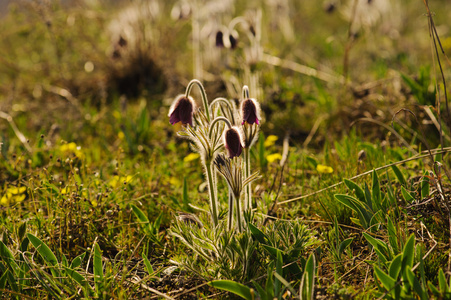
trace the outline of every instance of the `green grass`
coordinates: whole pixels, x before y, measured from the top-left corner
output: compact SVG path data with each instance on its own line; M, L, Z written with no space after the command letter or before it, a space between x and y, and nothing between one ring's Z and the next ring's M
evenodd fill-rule
M176 20L168 17L175 2L159 1L159 12L150 18L141 6L140 17L132 26L136 36L124 36L128 45L117 48L107 28L111 21L118 18L121 11L138 4L81 3L67 7L54 0L47 5L37 1L11 5L9 13L1 18L0 81L0 274L0 294L7 299L87 299L200 298L229 299L234 294L246 299L306 299L311 297L373 299L450 299L449 271L450 173L448 110L436 55L432 59L425 3L412 0L402 4L402 26L387 14L384 20L398 32L392 40L381 24L361 29L352 42L348 36L349 22L340 17L340 9L328 14L320 3L288 1L291 8L279 11L264 2L242 3L214 14L226 27L234 17L245 16L259 33L254 37L246 26L237 25L240 40L237 49L215 49L203 35L198 54L204 65L193 66L192 17ZM218 173L219 225L215 228L210 222L207 180L199 156L194 155L188 140L177 136L181 124L169 125L169 103L184 90L194 74L202 74L209 101L217 97L240 99L243 84L249 85L251 97L259 97L263 116L259 139L250 152L252 172L259 171L260 177L252 183L254 211L245 214L246 228L240 233L226 229L228 196L226 183ZM450 4L444 0L429 3L445 54L449 56L451 47L445 28ZM216 28L202 18L202 6L198 7L204 34L216 34ZM447 85L450 65L438 49ZM259 49L266 55L257 60L249 59L249 51ZM350 45L348 66L343 66L346 46ZM321 72L307 77L304 66ZM200 94L192 93L200 107ZM341 80L347 67L347 82Z

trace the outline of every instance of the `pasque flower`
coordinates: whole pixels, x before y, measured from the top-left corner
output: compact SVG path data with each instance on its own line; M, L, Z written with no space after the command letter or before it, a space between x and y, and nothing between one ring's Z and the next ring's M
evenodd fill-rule
M247 123L251 125L255 123L259 125L260 114L259 110L260 110L258 102L254 99L252 98L248 98L244 100L243 100L241 104L241 108L242 124L243 124Z
M236 157L241 155L243 147L242 136L238 128L234 127L225 130L223 137L224 141L224 145L228 152L230 158Z
M169 114L170 122L172 125L180 122L184 125L189 124L193 127L193 112L195 108L195 100L191 97L187 97L183 94L176 97L169 110Z

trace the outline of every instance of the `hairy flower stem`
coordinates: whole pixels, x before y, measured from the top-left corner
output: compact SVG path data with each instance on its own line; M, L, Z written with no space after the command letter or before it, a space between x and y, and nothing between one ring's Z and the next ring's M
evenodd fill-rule
M248 178L250 175L250 149L251 148L248 147L244 148L244 174L243 178ZM252 209L252 202L251 187L251 183L250 183L246 185L245 190L244 207L245 211L248 211Z
M208 122L210 122L210 107L209 107L207 98L206 94L205 89L200 81L196 79L192 79L187 86L186 90L185 95L187 98L190 94L191 90L195 84L197 85L200 91L204 108L205 112Z
M229 186L229 191L228 208L229 206L228 215L228 228L229 232L232 230L233 226L233 214L234 200L233 193L230 187Z
M236 214L237 224L238 232L242 232L243 231L241 215L240 202L240 197L235 197L237 196L233 194L233 198L235 199L236 205Z
M232 126L232 125L228 119L224 117L217 117L211 122L209 132L209 137L211 140L213 134L214 126L215 124L221 121L225 123L229 130Z
M218 210L216 194L216 186L215 179L213 176L213 164L211 161L207 161L205 164L207 180L209 193L210 205L210 209L213 223L215 227L218 225Z

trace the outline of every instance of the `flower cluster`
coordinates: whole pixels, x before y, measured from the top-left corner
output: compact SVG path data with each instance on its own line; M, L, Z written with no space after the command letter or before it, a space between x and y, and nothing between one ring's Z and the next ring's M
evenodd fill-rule
M182 123L182 129L178 135L188 138L192 143L192 149L200 155L207 179L212 220L214 226L218 225L218 211L216 171L224 178L229 188L229 228L232 229L233 219L234 206L238 231L242 231L241 206L246 212L252 208L252 200L250 183L258 177L257 173L250 174L250 148L258 138L258 129L261 121L259 104L257 100L249 97L249 91L247 86L243 86L243 95L239 109L233 102L221 97L215 99L209 103L203 85L197 80L192 80L187 86L185 94L177 96L170 107L168 116L171 124ZM194 86L198 87L202 97L203 109L198 109L195 101L190 95L191 90Z

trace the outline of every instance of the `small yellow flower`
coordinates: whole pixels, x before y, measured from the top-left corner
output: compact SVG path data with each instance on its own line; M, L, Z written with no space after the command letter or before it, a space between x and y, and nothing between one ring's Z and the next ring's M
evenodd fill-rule
M269 135L265 140L264 145L266 148L271 146L275 144L275 143L278 139L278 137L274 135Z
M196 160L200 157L200 154L196 153L191 153L184 157L184 162L190 162Z
M76 145L76 143L72 142L61 145L58 150L64 154L73 154L80 158L83 158L84 156L83 152L81 151L81 147Z
M169 179L169 183L174 186L179 186L181 185L181 181L176 177L170 177Z
M333 173L333 168L329 166L318 164L316 168L318 172L324 174L328 174Z
M109 181L109 185L113 188L115 188L122 184L131 182L133 178L134 177L130 175L124 176L120 176L116 175Z
M92 200L91 203L93 207L97 207L98 205L97 201L96 200Z
M23 187L13 187L7 188L4 194L1 198L0 200L0 204L5 206L11 203L19 203L26 199L26 187L22 186Z
M276 160L280 160L282 159L282 155L279 153L275 153L273 154L267 155L266 158L269 163L271 163L275 161Z
M121 140L123 140L125 137L125 135L123 131L120 131L118 134L118 138Z
M113 113L113 117L119 120L121 117L121 113L117 110L116 109Z

